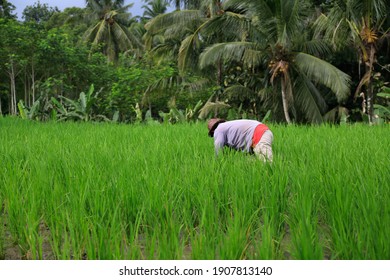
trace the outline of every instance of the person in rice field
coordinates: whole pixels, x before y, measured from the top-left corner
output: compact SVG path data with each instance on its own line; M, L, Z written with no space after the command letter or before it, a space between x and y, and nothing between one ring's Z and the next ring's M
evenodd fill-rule
M264 124L255 120L244 119L228 121L218 118L213 118L208 121L208 136L213 137L216 157L224 147L229 147L236 150L255 154L259 159L265 162L272 162L273 160L272 146L273 138L273 134L269 128Z

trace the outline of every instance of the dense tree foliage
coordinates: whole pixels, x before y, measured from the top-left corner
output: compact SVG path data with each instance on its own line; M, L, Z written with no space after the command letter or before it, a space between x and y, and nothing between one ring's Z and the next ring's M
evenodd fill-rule
M38 2L34 4L34 5L26 7L23 12L23 19L27 22L33 21L39 24L42 23L49 21L49 20L54 14L59 13L59 11L57 7L53 8L53 7L48 6L48 4L42 4Z
M11 1L2 0L0 6L0 114L19 115L25 118L40 119L136 122L147 119L175 121L209 117L213 115L230 118L249 117L261 119L266 115L275 121L305 123L352 121L365 121L373 123L389 120L390 38L390 3L385 0L364 1L344 0L300 0L208 0L190 1L144 0L144 15L134 17L131 13L132 6L118 0L85 0L85 8L70 7L62 11L39 2L25 8L21 22L17 19ZM167 13L169 5L175 10Z

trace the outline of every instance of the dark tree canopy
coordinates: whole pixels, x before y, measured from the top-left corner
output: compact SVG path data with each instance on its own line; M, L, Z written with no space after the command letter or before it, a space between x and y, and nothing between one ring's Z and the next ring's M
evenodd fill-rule
M51 7L47 4L46 3L42 4L38 1L31 6L28 6L24 9L22 18L27 22L32 22L30 21L40 24L49 21L50 18L55 14L60 12L58 8L56 7Z
M11 3L6 0L0 0L0 18L12 19L16 19L16 14L14 14L15 6Z

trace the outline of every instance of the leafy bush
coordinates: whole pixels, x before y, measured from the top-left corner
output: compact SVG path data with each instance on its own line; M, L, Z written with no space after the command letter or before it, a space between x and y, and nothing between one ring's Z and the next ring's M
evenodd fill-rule
M389 122L390 120L390 88L385 86L382 88L382 92L381 92L377 94L377 98L379 99L379 103L375 104L374 103L375 115L379 117L377 118L377 122Z

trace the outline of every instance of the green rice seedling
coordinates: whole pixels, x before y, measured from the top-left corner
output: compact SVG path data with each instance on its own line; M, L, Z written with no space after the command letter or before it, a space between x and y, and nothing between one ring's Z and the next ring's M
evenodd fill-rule
M213 139L207 136L207 129L204 123L171 125L123 125L84 123L40 123L8 118L1 118L0 157L2 164L0 171L0 197L3 209L0 214L7 222L7 230L25 258L84 259L388 259L390 255L388 239L390 231L389 148L389 126L294 126L270 125L274 133L274 163L265 165L252 156L228 150L215 159ZM0 232L4 235L5 228L2 224Z
M322 245L319 239L317 225L318 227L318 216L313 201L316 201L315 193L311 190L302 186L298 185L299 187L296 199L290 209L289 228L291 236L292 248L291 252L295 259L324 259ZM307 183L306 187L310 185Z
M197 216L197 221L190 233L191 259L218 259L216 247L217 249L218 234L219 230L218 228L217 209L214 203L210 194L206 193L205 192L204 196L194 195L197 199L196 203L197 207L195 209L194 207L195 213L193 214ZM215 248L212 250L207 248Z
M5 186L3 190L4 194L7 198L5 203L5 207L7 215L8 224L8 228L12 236L13 241L17 244L20 249L22 255L26 257L29 247L28 241L29 235L26 228L28 227L27 220L28 210L25 208L26 198L21 189L18 185L19 180L23 180L23 175L24 171L20 172L20 170L16 169L13 171L11 171L12 167L10 165L8 171L11 175L11 177L6 177L4 181ZM24 166L20 169L24 170Z
M2 192L0 192L0 206L1 204L0 211L0 259L5 259L5 217L3 206L4 204L2 196Z
M220 259L229 259L233 260L240 259L246 259L248 253L250 242L249 237L251 228L253 221L251 218L241 214L239 209L237 209L231 218L231 220L227 223L227 227L225 235L220 235L219 249Z
M280 248L282 240L279 236L275 231L275 223L273 219L269 220L269 216L267 214L263 219L260 228L255 244L255 250L254 259L263 259L267 260L278 259L280 258L279 253Z

